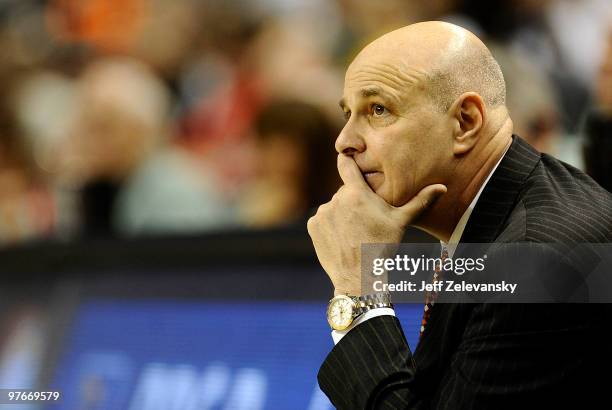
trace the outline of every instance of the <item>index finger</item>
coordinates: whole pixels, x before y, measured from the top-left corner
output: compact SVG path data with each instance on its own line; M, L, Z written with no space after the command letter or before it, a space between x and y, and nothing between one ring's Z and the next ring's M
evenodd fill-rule
M369 186L366 182L362 174L360 169L353 158L347 155L340 153L337 159L337 166L340 176L343 181L345 185L350 186L358 187L366 189L371 190Z

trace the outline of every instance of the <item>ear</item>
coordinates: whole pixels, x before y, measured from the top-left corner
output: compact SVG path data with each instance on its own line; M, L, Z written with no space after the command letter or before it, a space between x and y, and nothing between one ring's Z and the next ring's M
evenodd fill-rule
M475 145L478 140L479 133L483 126L485 119L486 111L484 102L481 96L474 92L469 92L461 95L452 105L450 109L450 113L453 117L454 123L454 132L453 153L456 155L463 155L470 151Z

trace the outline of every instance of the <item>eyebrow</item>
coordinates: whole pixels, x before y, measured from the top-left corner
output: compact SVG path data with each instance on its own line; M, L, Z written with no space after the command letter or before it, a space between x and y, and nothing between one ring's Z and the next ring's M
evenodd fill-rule
M361 90L361 95L366 98L368 97L375 96L379 95L383 93L381 89L378 87L368 87Z
M393 98L385 92L379 87L375 86L370 86L372 87L367 87L360 90L360 93L362 97L366 98L374 96L381 96L389 98ZM346 102L344 98L343 98L339 101L339 106L343 111L346 107Z

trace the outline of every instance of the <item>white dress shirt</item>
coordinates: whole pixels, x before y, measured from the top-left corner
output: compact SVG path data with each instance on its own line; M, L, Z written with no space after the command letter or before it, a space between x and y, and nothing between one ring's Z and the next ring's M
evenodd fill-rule
M478 192L469 205L460 219L452 233L448 243L441 241L441 253L445 247L448 253L448 257L452 258L462 235L468 222L470 216L475 206L485 187L502 160L509 147L508 146L480 188ZM336 330L332 330L332 337L334 341L336 345L350 330L369 319L380 316L388 315L395 316L395 311L391 308L377 308L368 311L358 317L347 329L340 331Z

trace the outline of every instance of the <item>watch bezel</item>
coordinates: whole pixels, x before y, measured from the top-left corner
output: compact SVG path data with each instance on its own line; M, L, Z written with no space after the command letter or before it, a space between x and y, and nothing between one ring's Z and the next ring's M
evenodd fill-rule
M338 295L333 298L329 301L326 314L327 314L327 319L328 323L332 329L337 330L344 330L348 328L353 323L355 316L355 312L357 305L354 299L346 295ZM341 300L349 301L352 307L350 320L345 326L341 325L339 326L332 322L331 315L331 310L334 305Z

